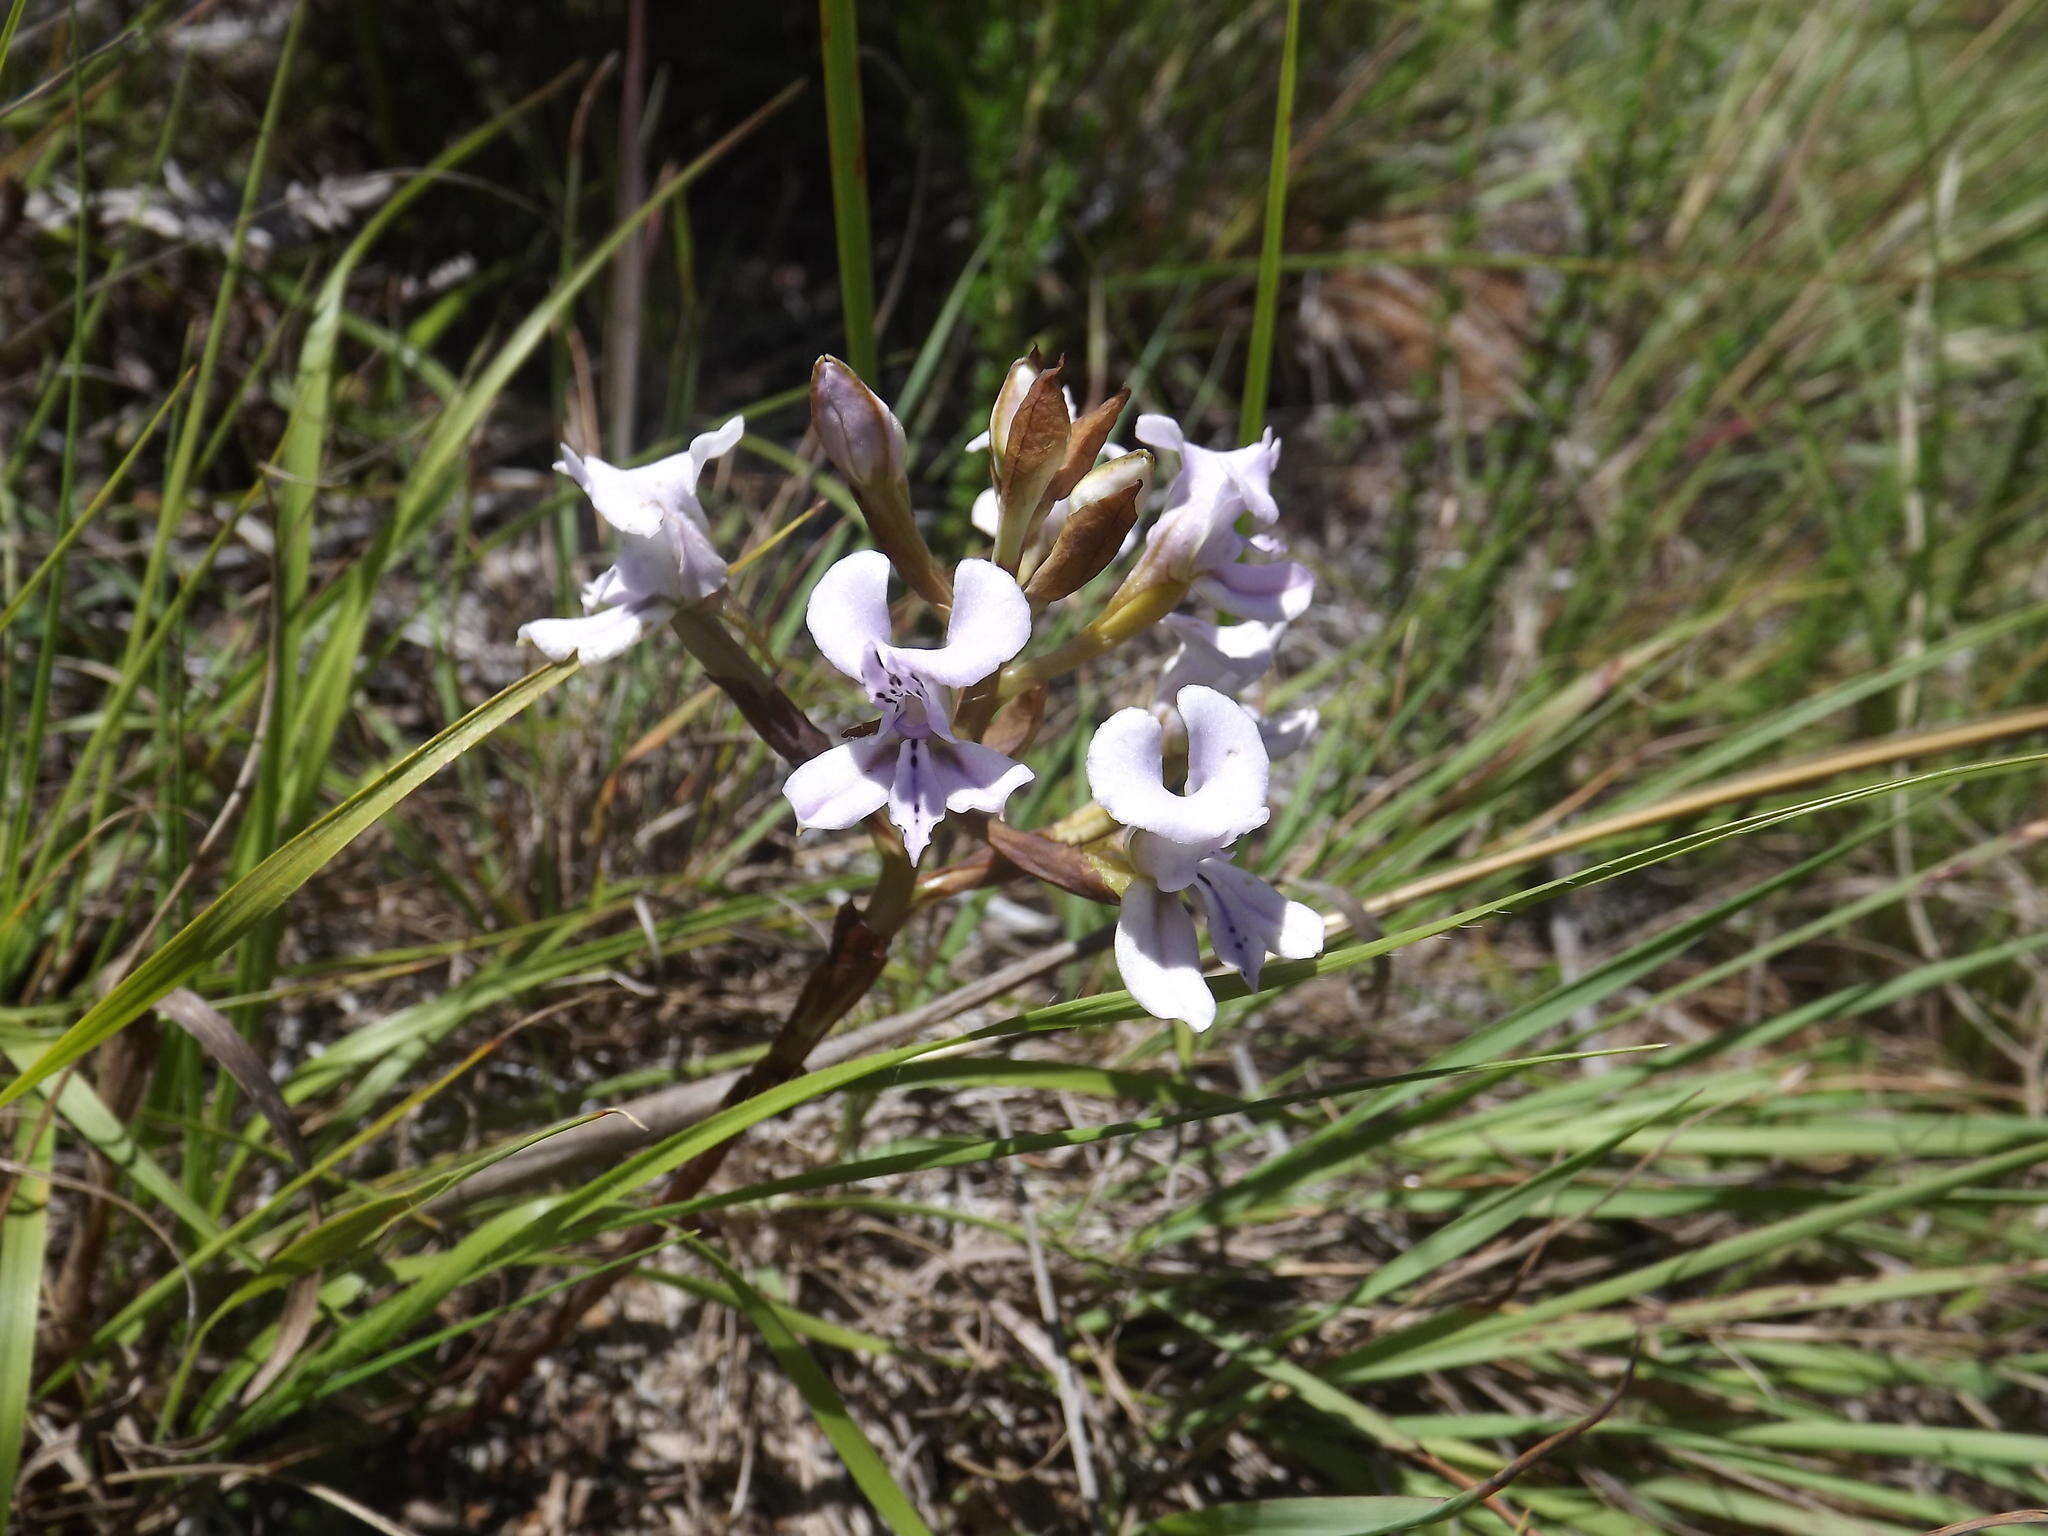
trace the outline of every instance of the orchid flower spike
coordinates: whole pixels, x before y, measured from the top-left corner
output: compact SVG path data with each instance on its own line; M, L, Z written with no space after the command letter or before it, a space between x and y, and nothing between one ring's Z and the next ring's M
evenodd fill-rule
M682 603L703 601L726 586L727 566L711 541L696 486L704 467L736 446L745 426L737 415L715 430L695 437L686 451L638 468L622 469L594 456L580 456L565 444L555 470L568 475L584 490L598 514L620 534L617 563L585 585L582 595L584 618L545 618L527 623L518 632L552 661L602 662L623 652Z
M874 735L829 750L792 771L783 788L801 826L830 829L848 828L886 806L914 863L922 857L937 824L949 810L1000 814L1009 795L1034 777L1032 770L997 751L952 735L950 690L981 682L1018 653L1031 637L1030 606L1014 578L990 561L969 558L957 566L945 645L929 649L893 645L887 593L891 567L887 555L872 549L849 555L829 569L814 588L808 610L808 626L821 652L834 667L862 684L883 716Z
M1175 793L1164 784L1164 727L1149 711L1120 710L1098 729L1088 751L1087 772L1093 796L1111 816L1131 829L1127 848L1136 875L1123 896L1114 945L1119 972L1133 997L1154 1016L1183 1020L1198 1030L1213 1024L1217 1005L1202 976L1194 919L1180 893L1192 888L1201 899L1216 956L1256 988L1266 953L1301 959L1322 952L1324 933L1320 916L1229 861L1227 850L1236 839L1267 821L1268 757L1252 714L1211 688L1194 685L1181 689L1175 701L1187 738L1187 792Z

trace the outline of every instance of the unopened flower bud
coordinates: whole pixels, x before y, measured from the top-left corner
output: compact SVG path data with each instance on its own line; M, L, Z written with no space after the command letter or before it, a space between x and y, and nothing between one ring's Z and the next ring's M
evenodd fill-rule
M822 447L837 470L857 490L883 482L905 480L905 432L893 412L846 364L829 355L818 358L811 379L812 422Z
M1012 364L998 393L990 414L988 444L995 463L1000 466L1007 448L1010 426L1023 399L1042 370L1035 351L1029 358L1020 359Z
M1049 553L1032 574L1024 592L1035 605L1042 606L1074 593L1102 572L1117 555L1138 516L1138 505L1148 483L1153 461L1150 453L1138 452L1113 460L1090 471L1074 486L1067 515Z
M1049 691L1042 685L1030 689L1004 704L981 737L981 744L1010 757L1018 757L1028 750L1043 723Z
M1004 401L998 404L999 433L992 422L992 441L997 441L995 484L1000 510L996 560L1007 569L1014 570L1052 502L1052 482L1067 460L1071 421L1061 385L1061 364L1037 373L1004 419ZM1022 362L1013 369L1005 391L1031 365Z
M908 585L931 603L943 607L951 602L951 586L934 561L914 521L905 467L905 433L896 416L856 374L841 361L828 355L817 359L810 382L813 428L829 459L849 485L876 543Z

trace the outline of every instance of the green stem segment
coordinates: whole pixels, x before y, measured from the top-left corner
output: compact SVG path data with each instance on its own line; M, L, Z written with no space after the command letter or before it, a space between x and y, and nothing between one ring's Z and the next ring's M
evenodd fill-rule
M1188 583L1170 581L1147 587L1109 609L1073 639L1045 655L1004 668L997 679L997 701L1007 702L1034 687L1052 680L1112 650L1172 612L1187 594Z

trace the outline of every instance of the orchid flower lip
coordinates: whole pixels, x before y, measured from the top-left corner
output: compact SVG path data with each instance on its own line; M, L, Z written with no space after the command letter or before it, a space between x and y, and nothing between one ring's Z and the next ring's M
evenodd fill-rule
M1186 729L1188 748L1187 790L1178 794L1164 784L1164 730L1159 720L1143 708L1121 710L1098 728L1087 755L1087 775L1093 795L1113 819L1174 846L1214 851L1266 822L1269 765L1256 722L1244 708L1210 687L1191 685L1180 689L1174 702Z

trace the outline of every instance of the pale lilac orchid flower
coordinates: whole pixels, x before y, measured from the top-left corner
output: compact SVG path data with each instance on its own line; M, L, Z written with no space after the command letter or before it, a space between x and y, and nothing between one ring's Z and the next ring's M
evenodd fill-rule
M1150 565L1162 578L1189 582L1196 593L1224 612L1255 621L1281 622L1300 617L1313 597L1314 578L1305 565L1275 558L1285 546L1269 532L1244 537L1236 531L1237 518L1247 514L1264 529L1279 517L1270 485L1281 447L1269 428L1257 442L1232 450L1211 450L1189 442L1177 421L1157 413L1140 416L1135 435L1145 445L1180 454L1181 464L1160 515L1149 532L1140 570Z
M1199 1030L1213 1023L1217 1005L1202 976L1195 922L1181 894L1191 888L1202 902L1216 956L1256 988L1266 954L1302 959L1321 952L1325 936L1320 916L1229 861L1230 844L1266 821L1269 760L1251 713L1213 689L1193 684L1180 690L1175 701L1187 739L1186 793L1166 788L1164 769L1165 728L1149 711L1121 710L1098 728L1086 758L1091 793L1111 817L1131 828L1127 849L1136 876L1123 895L1114 946L1119 971L1134 999L1154 1016L1182 1020Z
M1009 795L1035 776L1029 768L988 747L958 739L952 734L950 689L967 687L988 677L1021 650L1031 636L1031 608L1013 577L988 560L968 559L957 566L946 644L931 649L894 645L887 596L891 566L886 554L870 550L846 556L825 573L812 593L807 615L810 632L829 663L864 686L883 716L874 735L830 749L792 771L783 788L802 827L843 830L886 807L914 863L922 857L936 825L949 810L1000 814Z
M726 586L727 566L711 541L696 486L706 464L732 450L744 431L743 417L735 416L714 431L697 436L685 451L638 468L620 468L594 456L580 456L565 444L555 470L568 475L584 490L598 514L620 534L616 563L582 588L583 618L543 618L523 625L518 633L554 662L577 659L588 665L614 658L667 618L679 603L701 601Z
M1270 526L1278 519L1278 507L1269 486L1280 457L1281 445L1269 426L1258 441L1234 450L1209 449L1189 442L1179 422L1160 413L1145 413L1138 418L1134 435L1147 446L1180 454L1180 469L1169 490L1162 510L1170 512L1184 505L1237 501L1236 511L1249 512L1261 526Z

